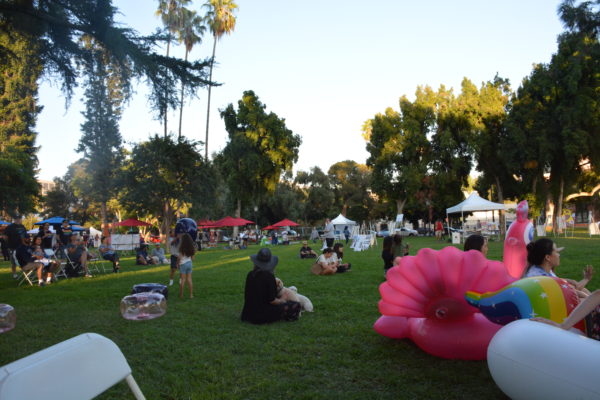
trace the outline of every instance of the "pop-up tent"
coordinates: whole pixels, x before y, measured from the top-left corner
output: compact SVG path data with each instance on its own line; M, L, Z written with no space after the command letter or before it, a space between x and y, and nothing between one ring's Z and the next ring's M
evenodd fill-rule
M340 239L343 237L343 230L347 225L351 233L350 237L354 237L358 232L358 227L355 221L350 220L341 214L339 214L336 218L331 221L334 226L334 230L337 238Z
M495 203L487 200L480 197L477 192L472 192L467 199L460 203L454 206L447 209L447 221L449 214L457 213L461 213L461 222L465 213L477 211L483 211L504 210L506 209L505 205L500 203Z

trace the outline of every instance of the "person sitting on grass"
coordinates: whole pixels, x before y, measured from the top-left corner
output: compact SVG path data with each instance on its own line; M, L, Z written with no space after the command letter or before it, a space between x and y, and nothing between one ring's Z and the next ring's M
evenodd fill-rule
M66 249L69 259L74 263L80 265L83 269L84 273L84 277L93 277L89 272L87 265L88 259L89 259L87 249L83 244L82 239L79 235L71 235L70 238L70 242L67 246Z
M31 246L31 237L29 234L25 234L21 240L21 244L16 248L15 252L15 256L20 267L24 272L28 272L32 270L36 271L39 286L45 286L45 280L43 274L43 264L36 259L33 255L33 249Z
M119 256L118 254L109 242L109 237L101 237L101 243L102 243L99 247L99 251L103 259L107 260L113 263L113 272L116 273L120 270Z
M560 252L563 248L557 248L556 244L551 239L545 238L541 238L527 245L527 260L529 267L525 270L524 277L545 276L557 277L555 270L560 264ZM590 295L590 291L584 287L591 279L593 275L593 269L591 265L586 265L583 271L584 280L578 281L562 278L574 288L580 298L584 298Z
M338 270L339 262L337 257L335 253L332 248L327 247L323 250L323 254L318 258L317 262L321 267L321 271L319 275L330 275L335 274Z
M271 254L271 251L267 248L261 248L257 254L249 256L253 264L253 268L247 275L245 286L244 303L243 309L241 315L241 320L255 324L263 324L282 320L289 321L294 321L298 319L302 308L300 303L283 299L277 298L278 290L274 273L276 265L278 264L278 257Z
M595 340L600 340L600 290L596 290L583 300L569 315L561 324L545 318L539 317L532 318L531 320L545 323L562 328L562 329L569 330L584 318L586 319L586 336Z
M478 234L473 234L468 236L464 244L464 251L475 250L479 251L485 256L487 256L488 250L488 243L487 239L483 236Z
M147 251L148 247L145 243L141 244L139 248L137 248L136 253L136 264L139 265L145 265L154 264L154 260L149 256Z
M152 250L151 255L152 258L157 260L157 264L165 264L168 262L163 248L161 246L160 242L156 243L155 242L155 246Z
M300 249L300 258L304 259L305 258L316 258L317 256L316 252L310 247L309 248L308 243L307 241L303 241L303 245Z
M351 264L349 263L343 263L343 259L344 245L341 243L336 243L333 248L333 250L335 253L338 259L339 265L338 263L338 268L336 272L339 273L347 271L351 269Z

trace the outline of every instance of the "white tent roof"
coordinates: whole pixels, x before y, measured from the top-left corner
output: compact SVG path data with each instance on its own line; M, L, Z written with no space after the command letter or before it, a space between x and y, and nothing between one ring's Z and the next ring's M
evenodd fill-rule
M331 221L333 225L356 225L356 222L348 219L341 214L339 214L338 217L337 217Z
M495 203L484 199L479 196L477 192L473 192L467 199L460 203L454 206L446 209L447 214L477 211L498 210L505 210L505 205L500 203Z

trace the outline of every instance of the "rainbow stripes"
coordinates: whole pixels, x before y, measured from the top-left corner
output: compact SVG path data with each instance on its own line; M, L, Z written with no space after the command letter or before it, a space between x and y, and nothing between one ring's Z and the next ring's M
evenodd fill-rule
M573 291L562 279L558 278L540 276L522 279L512 283L500 290L481 294L469 290L465 295L466 301L473 306L478 307L482 313L492 322L504 325L515 320L540 316L561 323L572 309Z

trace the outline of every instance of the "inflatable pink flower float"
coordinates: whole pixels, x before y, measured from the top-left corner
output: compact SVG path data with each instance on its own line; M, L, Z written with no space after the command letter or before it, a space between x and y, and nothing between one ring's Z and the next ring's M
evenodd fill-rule
M480 293L495 291L516 280L515 274L520 276L525 267L525 260L522 252L516 255L511 254L525 248L528 236L524 235L525 229L515 225L527 225L527 202L520 202L518 211L526 215L511 225L506 241L515 237L508 249L508 259L506 245L504 256L511 266L498 261L488 260L482 253L473 250L465 252L450 246L438 251L427 248L421 249L416 256L404 256L387 274L387 281L380 285L380 293L382 298L379 303L379 310L382 315L375 323L374 328L381 335L397 339L408 338L412 340L423 350L438 357L457 359L482 360L486 358L487 347L491 339L502 326L493 323L480 313L478 309L469 305L464 297L467 290Z

